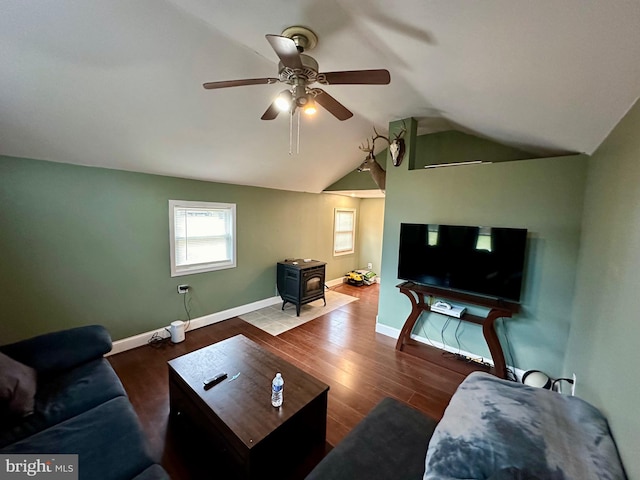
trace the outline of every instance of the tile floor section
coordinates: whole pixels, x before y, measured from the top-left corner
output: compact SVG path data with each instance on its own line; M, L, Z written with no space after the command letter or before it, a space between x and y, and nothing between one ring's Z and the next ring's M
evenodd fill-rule
M327 303L326 308L322 299L301 306L299 318L296 315L296 308L294 304L288 303L282 311L282 303L263 308L243 315L239 317L243 320L275 336L287 331L354 301L359 299L358 298L336 292L331 290L326 290L325 295Z

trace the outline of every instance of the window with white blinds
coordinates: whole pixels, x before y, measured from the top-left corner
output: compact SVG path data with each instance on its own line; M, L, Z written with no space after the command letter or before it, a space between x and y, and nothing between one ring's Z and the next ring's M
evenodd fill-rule
M169 200L171 267L171 277L236 267L236 204Z
M356 209L336 208L335 210L334 233L334 256L349 254L354 253L355 249L355 233L356 213Z

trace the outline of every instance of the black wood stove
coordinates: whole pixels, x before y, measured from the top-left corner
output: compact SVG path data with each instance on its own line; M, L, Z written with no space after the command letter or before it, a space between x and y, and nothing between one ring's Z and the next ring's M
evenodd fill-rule
M300 306L322 298L326 307L325 288L325 267L326 263L314 260L295 259L293 260L286 260L277 264L277 286L279 294L283 300L282 310L287 302L295 304L297 316L300 316Z

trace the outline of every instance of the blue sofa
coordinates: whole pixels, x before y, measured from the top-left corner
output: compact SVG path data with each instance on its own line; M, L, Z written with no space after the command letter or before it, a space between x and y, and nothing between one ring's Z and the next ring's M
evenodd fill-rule
M23 384L23 392L13 396L25 398L24 390L29 390L29 375L35 375L38 379L34 383L35 396L28 398L23 410L11 404L12 394L5 388L2 400L0 435L0 454L78 454L79 478L88 480L153 479L169 479L168 475L151 457L138 419L119 379L107 360L102 356L112 349L111 337L102 326L86 326L43 335L0 347L3 360L3 376L9 376L9 362L22 371L5 380L3 385Z

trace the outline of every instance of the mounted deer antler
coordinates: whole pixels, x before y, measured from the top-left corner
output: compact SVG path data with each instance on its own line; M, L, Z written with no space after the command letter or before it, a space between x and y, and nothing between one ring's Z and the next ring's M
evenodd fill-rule
M403 126L400 132L395 135L394 139L391 142L388 137L379 134L374 126L373 128L375 135L371 137L372 142L370 146L369 139L367 139L366 147L363 143L359 148L369 154L357 169L358 172L369 171L373 179L381 190L385 192L386 176L386 172L375 159L374 150L376 140L381 139L387 142L394 166L399 166L404 156L405 150L405 146L404 137L407 130L405 123L403 119Z
M373 140L380 138L384 140L388 143L390 152L394 166L398 167L401 163L405 153L405 146L404 137L406 133L407 129L403 119L403 126L400 132L394 135L394 139L392 141L387 137L378 134L374 126L374 132L376 135Z
M368 153L368 155L357 169L358 172L369 171L374 181L383 192L385 191L386 181L386 172L378 163L375 159L374 151L375 145L375 140L380 137L374 129L376 136L372 137L372 143L370 146L368 138L366 146L362 144L359 149Z
M402 129L399 133L394 135L394 140L390 143L389 148L394 166L399 166L403 159L405 152L405 144L404 137L407 131L406 125L403 119L403 125Z

